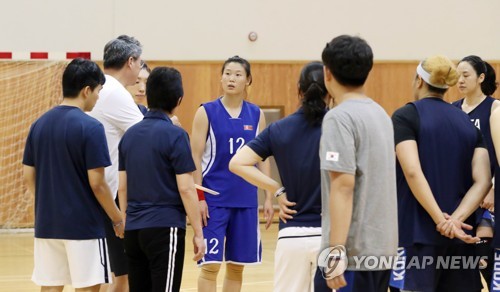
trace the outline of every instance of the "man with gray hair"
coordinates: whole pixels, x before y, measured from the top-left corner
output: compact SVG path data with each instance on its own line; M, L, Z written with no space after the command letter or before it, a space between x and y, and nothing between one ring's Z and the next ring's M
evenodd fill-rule
M143 115L135 103L131 95L124 86L134 85L144 62L141 60L142 46L139 41L132 37L126 35L122 35L106 43L104 50L104 70L106 81L99 95L99 99L90 114L104 125L112 165L105 169L106 180L116 201L118 186L118 145L125 131L130 127L143 119ZM108 246L111 269L114 275L114 281L107 291L128 291L128 265L122 239L116 237L113 231L113 224L108 220L106 224L106 238ZM125 214L126 198L117 201L124 216Z

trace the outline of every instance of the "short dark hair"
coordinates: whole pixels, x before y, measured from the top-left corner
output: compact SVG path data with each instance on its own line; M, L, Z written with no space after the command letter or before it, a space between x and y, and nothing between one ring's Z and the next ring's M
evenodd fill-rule
M170 113L176 108L179 103L179 101L184 95L182 83L182 78L180 72L174 68L166 67L156 67L151 73L147 81L146 87L148 107L153 110L157 109L166 111Z
M365 40L355 36L342 35L335 38L327 44L322 53L322 61L332 74L336 81L345 86L363 86L373 66L373 53L371 48Z
M481 84L481 88L482 92L486 95L492 95L496 90L498 86L498 82L496 80L496 74L494 69L488 62L484 61L478 56L470 55L463 58L459 63L466 62L470 64L473 68L478 76L484 73L485 77Z
M117 70L122 69L131 56L135 60L141 56L142 52L142 46L140 42L136 39L132 37L125 35L121 35L118 37L110 41L105 45L104 50L104 60L103 65L105 69L115 69Z
M223 74L227 64L232 63L238 63L242 65L242 66L245 70L248 79L249 77L250 79L248 86L252 84L252 82L251 67L249 62L245 59L240 57L237 55L236 55L230 58L225 61L222 67L221 74Z
M93 90L99 85L103 85L105 81L105 77L102 71L97 64L92 61L86 59L80 58L76 58L69 63L65 69L62 78L63 96L66 98L76 98L79 94L82 89L88 86Z

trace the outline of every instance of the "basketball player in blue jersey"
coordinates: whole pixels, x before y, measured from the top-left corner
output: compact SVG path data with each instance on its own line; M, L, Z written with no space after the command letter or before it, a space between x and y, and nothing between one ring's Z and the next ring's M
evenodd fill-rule
M245 101L246 91L252 80L250 65L245 59L236 56L226 60L223 65L221 82L223 94L220 98L202 105L197 111L194 118L191 141L193 156L197 169L195 173L194 182L221 193L216 196L199 194L204 227L203 232L207 248L204 258L200 261L201 271L198 281L198 291L216 291L216 280L221 263L225 258L227 265L223 291L241 291L242 276L244 265L261 263L261 246L259 226L257 188L229 171L229 162L236 152L266 127L264 114L257 106ZM266 228L270 225L274 212L270 193L266 192L264 212L267 223ZM268 175L270 171L268 162L261 162L258 167Z
M471 235L475 219L474 213L491 186L488 153L479 130L471 124L468 116L442 99L449 87L457 83L459 76L454 65L446 56L434 56L426 59L418 65L413 87L416 101L408 104L397 110L393 115L394 132L397 159L399 246L405 248L406 259L403 277L398 288L404 291L440 291L466 292L481 291L481 281L478 266L466 268L463 262L455 266L439 267L438 262L456 256L470 259L476 255L475 245L480 239ZM422 268L423 258L433 258L431 263ZM416 265L410 262L421 263Z
M321 132L321 124L331 98L324 84L323 66L321 62L313 62L306 65L302 70L298 84L301 101L301 107L293 114L269 126L253 140L245 146L234 156L230 163L230 170L257 186L270 191L275 194L280 206L280 219L278 238L275 254L274 277L274 292L303 291L320 291L313 284L317 266L317 262L321 241L321 189L320 160L318 155ZM275 158L283 186L258 170L254 165L270 156ZM296 141L308 141L300 144Z
M462 59L457 66L457 70L459 74L458 87L464 98L452 103L468 114L474 125L480 129L483 135L489 154L491 172L493 177L497 163L490 130L490 114L500 105L500 101L490 96L496 91L497 85L495 72L492 66L477 56L471 55ZM487 260L483 263L487 266L480 271L488 284L491 282L491 276L493 265L493 250L491 243L493 236L493 230L494 188L492 188L481 204L477 212L478 224L476 235L482 239L477 245L479 255L487 257Z

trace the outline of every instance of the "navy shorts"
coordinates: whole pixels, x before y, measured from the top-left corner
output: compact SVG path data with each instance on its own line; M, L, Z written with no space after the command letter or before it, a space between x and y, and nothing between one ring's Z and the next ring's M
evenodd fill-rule
M482 290L481 279L479 269L479 257L476 253L476 247L472 244L458 244L446 246L434 246L417 244L410 247L405 247L405 268L404 273L397 274L401 278L402 284L397 286L403 290L429 292L439 291L442 292L478 292Z
M252 264L261 263L262 248L259 225L258 212L258 208L237 208L215 207L209 206L209 218L206 225L203 229L203 233L207 249L204 258L197 263L200 265L211 263L220 263L224 261L236 264Z
M344 271L344 277L348 285L335 291L339 292L386 292L388 291L390 275L391 275L391 270L383 270L379 271ZM323 277L320 269L318 268L315 275L314 284L314 291L319 292L330 292L333 290L327 287L326 281Z

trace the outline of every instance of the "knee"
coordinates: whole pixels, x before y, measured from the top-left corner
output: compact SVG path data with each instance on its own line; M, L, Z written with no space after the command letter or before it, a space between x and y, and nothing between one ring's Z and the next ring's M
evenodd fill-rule
M216 281L218 273L220 269L220 264L204 264L206 265L202 265L201 268L200 278L211 281Z
M113 280L112 284L110 284L107 290L109 292L113 292L128 291L129 286L128 275L129 274L124 274L126 275L114 276L113 275Z
M242 276L244 268L244 266L242 265L238 265L230 263L227 263L226 268L226 279L235 281L242 282Z

